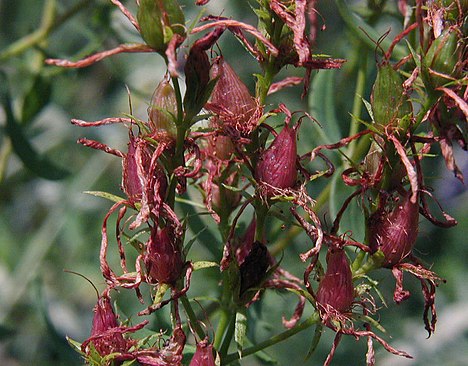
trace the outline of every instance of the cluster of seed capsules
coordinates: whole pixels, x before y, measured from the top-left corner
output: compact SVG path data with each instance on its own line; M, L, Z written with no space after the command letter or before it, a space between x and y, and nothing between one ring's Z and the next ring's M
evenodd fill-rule
M186 193L188 184L198 187L211 218L219 225L223 254L218 263L228 290L231 309L244 309L260 299L266 289L289 289L299 297L291 319L282 319L285 327L294 328L302 316L307 302L312 304L318 327L327 326L337 334L324 365L330 364L342 335L368 339L367 365L375 364L372 339L397 356L411 357L405 352L394 348L372 330L373 326L380 327L372 317L378 310L365 279L370 271L387 267L396 279L394 301L399 304L411 295L403 286L403 271L409 272L420 280L425 303L423 319L430 336L436 324L435 288L443 280L423 265L412 253L417 238L420 213L435 224L444 227L454 226L457 222L442 210L443 220L437 219L429 210L427 200L434 199L424 182L421 161L434 143L439 143L448 168L462 181L463 177L453 158L452 143L457 142L466 150L466 142L458 127L467 118L466 49L460 29L465 4L457 1L450 7L443 1L416 1L416 18L395 39L380 61L369 107L373 119L366 129L333 144L316 146L309 153L298 156L297 137L303 119L314 119L304 112L298 119L283 103L266 111L265 97L283 88L303 82L306 93L312 70L339 68L344 60L314 57L310 51L316 36L305 24L316 25L315 1L258 1L259 29L229 18L209 16L202 19L203 24L191 30L191 34L206 33L191 44L185 58L176 54L187 38L184 15L177 1L139 0L137 18L117 0L113 1L140 33L146 44L123 45L76 62L50 59L49 64L67 67L85 67L108 56L123 52L156 52L162 55L168 66L167 74L155 89L148 110L148 119L141 120L135 117L109 118L97 122L72 121L76 126L91 127L120 123L128 129L128 151L122 152L97 141L81 138L80 144L118 156L122 161L122 189L125 196L111 207L103 222L100 256L101 270L107 285L96 306L91 336L77 347L91 364L119 364L135 360L144 365L182 365L186 335L179 311L179 302L188 293L192 271L199 268L189 260L188 249L194 241L186 238L187 224L174 211L176 197ZM346 147L354 140L370 140L370 146L364 158L342 172L343 183L356 189L343 204L331 228L326 230L315 210L308 188L316 178L326 179L337 172L324 151ZM110 292L114 289L133 289L142 303L141 283L150 285L152 302L138 314L147 316L170 303L174 317L172 335L162 344L157 345L132 338L133 333L145 327L147 320L134 327L119 321L111 305ZM300 279L288 272L268 250L265 222L278 202L289 205L290 217L310 238L311 248L299 256L304 265L304 277ZM232 32L259 63L265 74L257 79L257 91L254 97L223 56L208 58L210 51L226 30ZM363 243L353 239L350 234L339 234L341 218L353 200L359 200L366 223L366 237ZM407 35L420 30L421 55L414 53L394 65L390 63L393 48ZM223 357L208 339L198 335L198 343L190 365L213 365ZM286 64L305 69L305 77L292 77L273 83L273 78ZM430 102L424 114L414 112L410 94L422 91ZM237 224L248 206L254 207L254 216L245 233L239 234ZM109 241L117 242L121 268L117 270L108 264ZM180 59L184 59L185 93L183 99L179 87ZM114 240L108 237L108 218L115 213L117 217ZM285 116L279 133L268 124L271 116ZM319 157L327 168L322 171L311 171L306 167ZM135 265L128 266L126 251L137 249ZM408 16L409 6L402 0L399 11ZM410 72L404 81L399 70L409 66ZM417 132L426 124L433 131L423 134ZM318 255L325 252L325 267ZM255 44L247 39L246 33L255 38ZM209 1L197 1L202 6Z

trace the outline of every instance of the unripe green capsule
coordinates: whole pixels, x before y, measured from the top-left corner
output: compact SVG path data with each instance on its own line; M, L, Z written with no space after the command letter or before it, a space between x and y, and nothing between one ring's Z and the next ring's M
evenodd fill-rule
M142 37L147 44L159 52L164 52L174 33L185 36L185 20L184 15L179 5L176 0L140 0L140 4L137 15L137 19L140 26L140 32Z
M445 29L440 36L433 41L423 60L423 74L422 74L425 85L430 88L437 88L447 83L453 78L457 79L460 75L459 65L461 60L462 49L459 45L459 37L457 32L453 28ZM448 75L446 77L439 74Z
M371 96L371 102L375 125L383 127L389 125L397 126L405 130L408 126L408 117L412 112L412 106L406 93L402 85L403 81L397 71L394 70L390 64L386 63L379 66L376 80L374 84Z
M149 123L152 133L162 133L166 135L170 138L175 139L177 134L177 128L175 120L177 113L177 104L175 92L168 80L163 79L156 88L152 96L151 102L147 110L149 118Z

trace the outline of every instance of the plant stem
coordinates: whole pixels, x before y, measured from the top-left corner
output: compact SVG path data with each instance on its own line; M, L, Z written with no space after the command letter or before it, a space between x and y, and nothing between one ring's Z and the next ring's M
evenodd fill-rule
M186 295L185 295L180 298L180 299L187 315L190 321L192 327L195 331L200 339L204 339L206 335L203 329L200 325L197 318L195 313Z
M273 345L283 341L292 336L304 330L317 323L320 319L318 312L314 312L308 319L296 326L266 340L246 349L242 350L242 357L248 356ZM228 355L223 359L221 361L221 365L227 365L234 361L238 360L240 357L237 352Z
M221 359L226 356L227 352L228 352L231 341L234 334L235 326L235 316L231 314L227 323L228 326L222 343L219 349L219 354Z

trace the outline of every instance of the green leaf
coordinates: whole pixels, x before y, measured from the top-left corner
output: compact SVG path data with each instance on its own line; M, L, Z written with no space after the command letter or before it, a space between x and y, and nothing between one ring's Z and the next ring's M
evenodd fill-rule
M52 90L50 80L46 78L41 75L37 75L35 78L30 90L26 94L24 98L21 116L21 121L23 125L31 123L36 115L49 103Z
M245 308L241 308L236 314L234 338L237 345L238 353L239 353L239 357L242 358L242 350L245 342L247 329L247 321L246 310Z
M107 192L99 191L84 191L83 193L106 199L116 203L120 202L125 201L125 199L116 195Z
M215 262L209 261L196 261L198 262L194 262L192 266L193 266L193 270L196 271L201 269L217 267L219 266L219 264Z
M66 335L66 339L69 344L74 350L82 355L84 355L84 354L81 350L81 343L78 342L67 336Z
M69 172L62 168L57 166L45 157L40 155L33 147L27 139L22 127L15 118L13 111L11 99L7 88L6 77L3 72L0 78L3 85L2 86L0 92L1 103L4 108L6 116L6 132L10 139L14 151L21 160L26 168L36 175L49 180L58 180L66 178L69 174Z
M307 354L304 361L307 361L312 355L315 351L317 347L320 340L321 336L323 332L322 328L323 328L322 324L318 323L315 329L314 336L313 338Z
M323 126L321 127L314 123L310 124L303 124L302 128L309 128L314 132L307 134L303 133L303 136L312 136L311 146L319 144L330 144L340 140L341 138L341 134L337 117L335 111L335 98L336 90L334 81L335 79L335 73L325 71L321 71L314 77L311 88L313 91L309 96L309 102L310 112Z

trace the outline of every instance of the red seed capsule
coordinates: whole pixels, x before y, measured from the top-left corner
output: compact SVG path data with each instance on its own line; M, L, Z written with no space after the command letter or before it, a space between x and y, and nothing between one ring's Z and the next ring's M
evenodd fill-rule
M194 354L189 366L215 366L215 361L213 353L213 345L209 343L207 339L205 339L197 344L195 354Z
M94 311L94 315L92 324L91 337L97 337L91 341L95 348L101 356L104 356L114 352L123 352L127 351L131 344L123 338L122 334L118 332L108 332L110 329L119 327L116 316L112 308L111 301L107 293L104 293L99 299L93 310ZM110 334L102 337L98 337L102 334L106 332Z
M255 128L258 118L254 118L260 109L256 101L251 95L247 87L231 67L223 58L219 57L213 63L211 71L211 78L219 78L212 92L210 101L205 107L216 114L223 125L234 128L242 134L247 135Z
M292 188L296 184L297 174L296 162L297 154L296 131L286 124L282 131L277 136L269 148L262 153L257 164L255 176L257 181L265 183L275 188L282 189Z
M170 284L174 284L180 277L184 263L182 257L181 251L176 240L167 227L166 228L160 229L154 228L152 231L151 236L147 244L146 251L147 251L144 260L149 278L160 283Z
M384 267L391 267L402 262L407 257L410 255L418 234L418 229L419 209L418 204L410 202L410 194L406 194L400 200L395 208L389 212L385 211L385 208L380 209L373 214L369 219L368 227L369 231L369 243L371 248L374 252L380 249L385 255Z
M348 260L344 251L340 249L330 249L327 254L327 269L325 275L321 281L317 292L316 299L317 301L325 311L331 307L332 308L341 313L348 311L350 308L354 299L354 288L352 282L352 274Z

